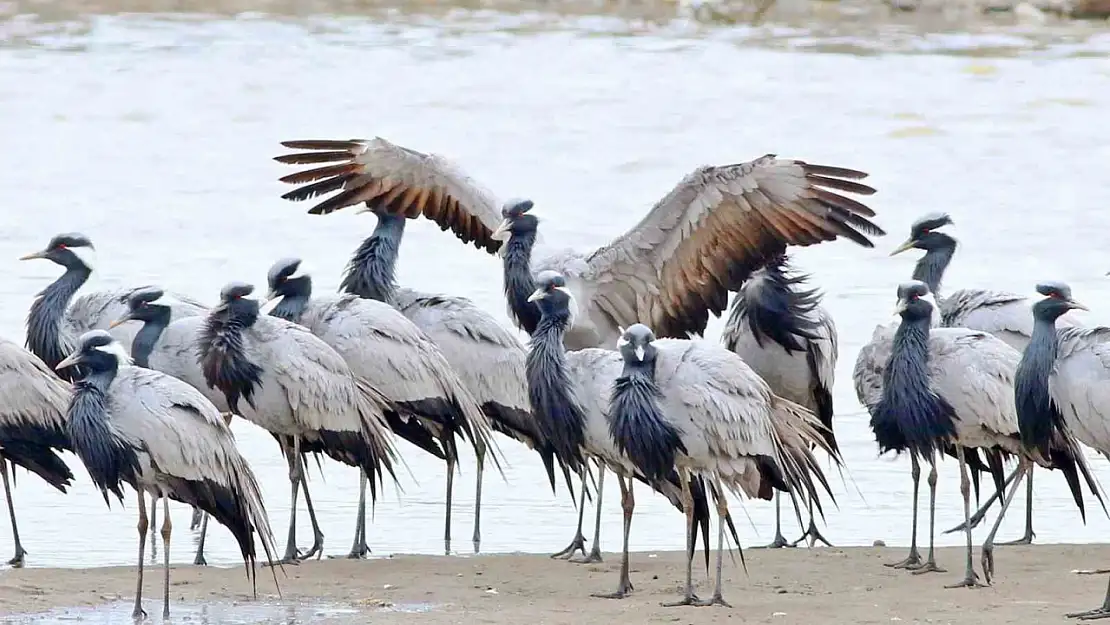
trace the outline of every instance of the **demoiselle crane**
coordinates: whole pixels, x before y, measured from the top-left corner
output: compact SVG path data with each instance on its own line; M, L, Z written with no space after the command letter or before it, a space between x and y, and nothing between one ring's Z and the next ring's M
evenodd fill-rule
M83 377L75 381L67 413L67 430L74 449L109 506L109 491L123 501L122 482L128 483L137 491L139 549L134 618L146 616L142 606L143 568L147 526L146 494L163 498L164 583L163 618L169 619L170 590L169 571L171 525L168 498L197 506L226 526L234 535L256 593L256 532L268 562L273 560L274 542L256 477L235 446L234 437L218 410L194 388L177 379L149 369L130 366L127 351L105 330L91 330L80 337L77 350L56 365L58 369L78 364Z
M1045 297L1032 306L1032 315L1035 320L1031 338L1023 353L1017 374L1015 393L1022 441L1027 447L1042 451L1059 433L1067 433L1104 455L1110 454L1110 368L1110 327L1059 327L1061 318L1070 310L1089 310L1073 298L1071 288L1063 282L1050 282L1037 285L1036 290ZM1110 584L1101 607L1067 615L1085 620L1110 618ZM1007 506L1024 474L1019 474L1003 506Z
M802 406L774 395L768 385L734 353L718 345L700 340L656 339L647 325L633 324L618 341L624 370L613 386L609 416L610 432L620 450L651 480L676 466L685 485L695 473L712 480L718 493L719 530L715 592L711 600L700 603L693 594L691 574L688 568L686 596L681 604L727 604L722 595L722 560L725 522L728 512L725 489L752 498L770 499L771 490L783 490L816 501L820 484L832 498L828 484L810 447L819 445L839 463L839 456L822 433L820 420ZM628 585L627 540L631 517L632 495L629 485L625 513L625 549L619 593Z
M206 383L224 393L233 412L279 437L289 464L291 491L291 515L288 539L282 562L294 562L302 558L297 551L295 538L298 489L304 477L303 451L323 452L335 460L360 468L369 480L373 501L386 471L396 479L392 468L396 455L384 412L390 409L387 401L367 381L354 375L342 357L305 327L274 317L260 315L260 301L249 297L255 288L247 283L231 282L221 290L220 303L209 314L198 342L199 356Z
M843 236L871 248L867 235L883 235L884 231L868 219L875 213L865 205L827 189L870 195L876 190L854 181L867 176L863 172L765 156L750 162L718 167L702 167L689 174L630 231L589 255L568 251L552 254L531 266L538 221L531 201L511 201L500 210L496 198L447 159L402 147L379 137L371 140L286 140L282 146L303 151L274 158L286 164L329 164L285 176L282 182L303 185L281 197L295 202L342 190L308 211L320 215L361 203L379 216L379 229L386 215L396 216L390 227L399 232L406 218L425 216L463 241L504 257L504 285L513 321L531 335L540 315L527 299L535 288L533 272L552 268L565 275L583 310L567 333L566 348L613 347L619 327L647 321L660 336L681 338L704 330L710 312L719 315L727 305L728 290L737 290L750 272L790 245L811 245ZM571 545L561 553L569 554L581 546L581 525ZM596 545L587 562L601 558ZM597 486L600 492L605 471L602 467Z
M269 295L266 302L276 301L269 314L306 327L343 357L354 375L366 380L383 395L394 409L387 413L390 427L396 434L442 459L457 457L456 436L463 441L471 439L481 466L490 442L490 426L480 408L454 372L437 346L407 318L388 304L350 294L335 296L312 296L312 279L299 258L286 258L275 262L268 274ZM358 558L369 552L365 540L365 486L363 482L360 494L360 505L355 542L349 557ZM454 462L448 462L446 525L450 526ZM530 420L516 423L519 428L535 426ZM548 475L554 488L554 473ZM476 509L475 524L480 519Z
M1028 343L1033 329L1031 309L1033 302L1025 296L1008 292L979 289L960 289L943 298L940 289L944 275L958 247L958 241L940 228L954 224L948 213L930 213L913 222L908 239L891 252L891 257L914 248L926 253L915 263L913 279L925 282L939 303L942 327L962 327L991 333L1021 353ZM1033 482L1031 466L1028 473L1025 532L1021 538L1000 544L1009 545L1031 544L1035 534L1032 527ZM980 522L999 494L994 493L972 517L973 526ZM1082 325L1069 317L1062 320L1065 327ZM1017 473L1016 469L1007 479L1006 483L1013 482ZM962 525L948 531L959 531Z
M942 441L953 444L959 459L966 534L966 566L964 579L948 587L974 587L980 585L973 564L970 519L970 486L964 448L998 449L1020 457L1023 462L1033 461L1075 474L1077 466L1087 473L1084 457L1070 444L1056 445L1042 454L1026 455L1020 443L1013 389L1019 357L1016 351L992 334L961 328L929 328L937 305L926 284L917 280L899 285L897 311L902 320L894 336L890 356L883 369L881 394L866 405L871 415L870 424L881 452L909 453L914 463L920 457L930 464L930 543L926 561L918 567L916 543L916 498L914 541L905 564L916 574L945 571L936 565L933 541L935 533L936 455ZM1078 480L1068 480L1081 511L1083 506ZM984 558L984 570L988 583L994 567ZM993 540L993 532L983 550L988 552Z
M18 569L25 564L26 551L22 545L17 525L11 485L9 480L8 465L20 466L34 473L63 494L75 476L56 452L71 449L65 423L65 415L70 395L70 386L51 372L39 358L9 341L0 338L0 468L15 546L14 557L6 563Z
M808 275L794 273L786 256L781 254L753 273L736 295L722 335L724 345L739 356L771 389L775 395L801 405L816 414L823 426L822 432L827 447L835 453L839 452L833 429L833 390L838 352L837 330L831 315L820 305L821 295L818 290L805 288ZM831 546L817 528L811 505L809 526L795 542L787 542L781 531L781 492L775 491L776 522L775 536L768 548L792 547L809 538L810 547L819 541Z
M527 363L527 371L532 412L544 433L553 443L563 462L585 478L586 458L592 458L616 472L621 481L627 528L631 518L631 498L624 479L641 479L666 496L676 507L685 512L688 525L687 557L691 567L695 546L695 527L701 527L705 542L708 567L708 501L701 481L689 475L683 477L671 466L662 480L654 469L649 476L640 471L629 456L623 453L614 440L607 417L614 382L621 374L623 364L619 352L594 348L566 352L562 340L576 310L572 295L561 275L552 271L541 274L540 286L531 297L541 312L541 319L532 337ZM619 597L632 588L627 579L627 566L623 566L622 589L612 596ZM738 544L736 533L726 508L722 523L727 523ZM723 499L724 491L718 491L717 496Z

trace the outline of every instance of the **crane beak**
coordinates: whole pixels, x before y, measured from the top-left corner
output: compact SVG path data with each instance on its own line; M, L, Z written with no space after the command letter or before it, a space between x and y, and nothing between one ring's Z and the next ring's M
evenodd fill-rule
M43 259L46 258L46 251L36 251L36 252L30 253L20 257L19 260Z
M908 301L904 299L900 299L897 304L894 313L896 316L900 316L908 307Z
M70 366L76 365L81 362L81 352L74 352L60 362L55 366L55 370L60 370Z
M128 321L132 320L130 313L127 313L122 316L114 320L109 324L108 328L112 329Z
M1074 300L1068 299L1067 303L1070 309L1076 309L1086 311L1091 310L1086 306Z
M901 253L911 249L914 247L915 241L912 239L908 239L892 251L888 256L894 256Z
M527 299L528 302L534 302L538 300L546 298L546 292L541 288L537 288Z
M504 218L491 235L492 239L500 241L507 241L511 236L511 228L512 224L510 220Z
M638 361L642 362L644 358L644 354L645 350L643 346L642 345L635 347L635 353Z

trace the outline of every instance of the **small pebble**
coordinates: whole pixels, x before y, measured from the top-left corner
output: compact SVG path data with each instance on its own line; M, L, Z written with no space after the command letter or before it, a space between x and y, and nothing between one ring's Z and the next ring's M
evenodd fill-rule
M876 539L873 543L873 547L887 547L886 542L880 539Z

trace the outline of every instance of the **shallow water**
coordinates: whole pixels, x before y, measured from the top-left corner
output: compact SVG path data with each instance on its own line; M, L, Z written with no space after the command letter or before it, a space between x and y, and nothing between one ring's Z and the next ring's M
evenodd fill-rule
M946 287L981 286L1027 292L1039 278L1067 279L1097 319L1110 319L1110 258L1102 239L1107 229L1110 81L1107 35L1082 24L1062 32L1009 29L923 35L898 27L861 38L850 28L703 28L680 22L658 26L615 18L558 18L535 13L373 11L369 16L324 16L68 14L48 19L13 17L0 24L0 184L3 216L0 333L18 341L30 299L60 272L52 264L16 262L60 231L82 230L98 245L100 267L91 288L155 282L211 302L231 279L264 281L267 267L280 256L299 255L313 265L318 289L333 289L348 255L372 227L371 220L345 213L320 218L278 198L287 168L271 161L281 139L380 135L417 149L448 154L504 197L528 194L546 215L545 242L592 248L625 230L693 166L754 158L767 152L867 170L880 193L871 202L889 233L874 252L839 242L797 252L796 264L812 273L840 327L836 428L852 483L833 478L839 509L829 509L826 536L841 545L909 542L909 463L879 458L849 379L856 351L892 312L894 286L910 274L913 254L886 258L921 212L950 210L963 244ZM69 495L60 495L21 471L15 501L30 566L84 567L133 563L136 548L134 503L107 508L75 458L69 457L79 479ZM484 488L482 553L555 551L570 539L576 514L564 492L552 497L534 453L503 438L505 480L490 470ZM376 553L442 553L444 468L406 445L402 495L388 488L375 510L368 540ZM401 284L468 297L506 322L497 260L460 245L425 222L410 226L398 272ZM1059 476L1040 472L1037 481L1037 541L1100 542L1110 531L1110 521L1096 508L1082 524ZM328 462L310 482L330 554L346 553L353 532L357 472ZM288 519L286 468L271 437L246 423L235 421L240 447L258 472L280 546ZM633 549L678 549L682 544L683 519L662 497L638 496ZM474 465L468 456L456 481L454 549L470 550ZM772 536L773 505L746 503L755 531L735 506L744 545L764 543ZM949 528L962 515L953 462L946 462L939 488L938 524ZM188 509L174 507L173 562L192 561ZM610 479L603 521L603 547L619 548L621 511ZM215 525L207 547L209 563L230 566L239 557L229 533ZM1001 537L1020 532L1022 496ZM10 527L1 521L0 555L10 550ZM1091 457L1103 484L1110 484L1105 459ZM307 514L300 514L300 544L310 544ZM940 544L959 544L959 535L938 537ZM722 324L716 319L707 335L716 340ZM4 9L17 13L30 7L11 2Z
M355 622L361 610L344 606L321 604L313 604L250 602L235 603L213 602L176 602L171 605L171 619L162 619L160 603L146 602L144 607L148 612L148 618L144 622L154 625L165 623L186 623L198 625L336 625ZM0 623L15 625L66 625L74 623L93 625L108 625L133 622L131 616L134 605L131 601L118 601L93 607L63 608L41 613L20 615L0 618Z

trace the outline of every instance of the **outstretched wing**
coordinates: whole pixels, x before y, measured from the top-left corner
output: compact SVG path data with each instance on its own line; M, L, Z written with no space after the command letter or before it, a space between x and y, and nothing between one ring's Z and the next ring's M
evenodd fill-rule
M277 161L288 164L327 164L284 176L281 182L302 185L281 197L295 202L342 190L337 194L320 202L310 209L310 214L327 214L343 208L365 202L371 208L415 218L422 215L435 222L444 230L451 229L460 240L493 253L501 244L489 237L500 221L499 204L496 197L443 157L413 151L380 138L369 140L299 140L281 142L284 147L306 151L274 157Z
M728 290L737 290L750 273L790 245L807 246L844 237L866 247L874 247L867 235L884 235L885 231L868 219L876 213L857 201L829 189L871 196L876 190L852 180L867 177L864 172L766 156L749 162L694 170L652 208L642 221L610 244L598 250L587 260L598 285L592 303L621 326L640 321L653 327L658 336L685 336L687 332L703 332L710 312L719 315L726 307Z

